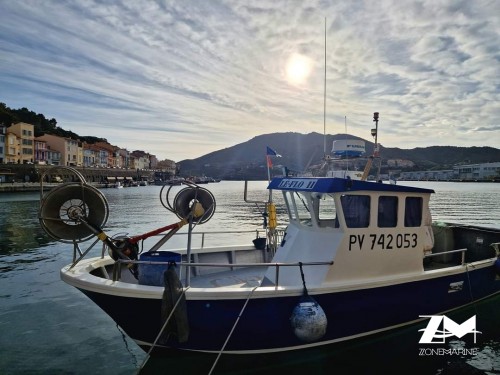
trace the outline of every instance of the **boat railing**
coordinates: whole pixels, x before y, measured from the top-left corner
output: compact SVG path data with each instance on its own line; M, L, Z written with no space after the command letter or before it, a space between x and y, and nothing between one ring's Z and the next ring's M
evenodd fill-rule
M281 262L261 263L200 263L184 262L176 263L178 266L186 268L195 267L227 267L225 268L242 267L248 268L255 267L275 267L275 289L277 290L279 286L279 273L281 267L293 267L314 266L333 265L334 261L324 261L322 262L295 262L285 263ZM129 266L138 264L150 265L165 265L167 266L173 262L165 261L141 261L133 260L119 259L115 261L113 269L113 281L119 281L121 278L122 264ZM189 277L186 277L186 287L190 286Z
M469 249L465 248L461 248L463 249L459 249L446 251L434 253L424 255L424 258L437 257L452 254L457 253L461 253L461 265L464 265L465 263L465 252Z
M199 232L193 232L192 235L201 236L201 243L200 248L203 249L205 245L205 238L212 235L229 234L236 234L255 233L255 238L261 238L262 234L265 238L268 232L264 229L256 229L254 230L247 230L225 231L221 231ZM278 241L281 242L284 234L284 229L277 229L276 234L278 237ZM178 233L174 234L174 236L186 235L190 234L187 232Z
M266 229L254 229L250 230L219 231L199 232L192 232L191 235L199 238L201 236L200 242L199 249L204 249L207 237L214 235L229 234L245 234L254 233L256 238L264 238L268 237L268 233ZM278 228L274 230L273 235L274 236L273 241L279 244L282 240L284 235L285 229L283 228ZM155 251L160 249L164 244L164 242L160 240L157 245L155 245L148 250L150 251ZM189 232L177 232L171 237L184 236L189 235ZM103 244L101 257L104 257L107 251L107 245ZM156 237L165 237L165 234L157 234L150 236L151 238ZM125 235L119 234L114 238L118 239L127 237ZM146 240L142 240L143 242Z

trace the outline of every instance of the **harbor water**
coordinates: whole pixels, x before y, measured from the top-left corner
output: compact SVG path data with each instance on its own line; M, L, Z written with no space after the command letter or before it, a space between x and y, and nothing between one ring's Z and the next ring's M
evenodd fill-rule
M0 374L136 374L147 355L102 311L80 292L60 280L59 270L73 259L72 245L55 241L45 234L38 221L39 193L5 193L0 195ZM500 295L456 312L449 316L459 323L473 315L477 315L477 330L481 332L473 345L475 353L441 355L429 353L419 353L418 342L422 325L415 325L342 345L311 350L304 356L287 352L270 362L263 356L247 361L243 358L227 358L223 355L213 373L266 374L286 373L337 374L415 373L424 374L500 374ZM500 183L399 182L408 185L435 189L436 193L431 197L431 212L435 221L500 227ZM203 185L215 195L217 205L214 217L208 222L195 228L195 232L217 232L203 238L205 246L251 243L258 230L262 234L263 217L257 205L243 201L244 182L223 182ZM178 221L177 217L165 209L160 201L161 186L142 186L102 190L108 201L110 214L105 230L110 235L139 235ZM193 355L188 357L162 359L150 358L140 374L208 374L215 356ZM265 201L268 197L265 181L249 183L248 200ZM283 224L286 213L276 192L273 196L278 208L278 224ZM179 235L171 239L171 248L185 247L187 236ZM449 342L449 348L460 347L463 341L456 339ZM92 257L100 254L102 247L96 246L91 251ZM202 240L202 235L194 237L194 247ZM249 229L254 232L241 234L235 232ZM172 188L173 195L181 186ZM163 189L163 200L167 189Z

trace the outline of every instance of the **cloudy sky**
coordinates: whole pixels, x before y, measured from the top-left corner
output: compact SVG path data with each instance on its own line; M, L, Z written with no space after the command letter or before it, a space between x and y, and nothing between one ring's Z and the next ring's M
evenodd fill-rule
M326 133L334 134L347 132L370 140L373 112L380 111L379 140L386 147L410 148L440 145L500 147L500 0L346 1L225 0L193 1L131 0L127 1L61 0L0 0L0 101L12 108L26 107L49 118L56 118L60 127L78 134L105 137L110 143L132 150L140 149L176 161L192 158L246 141L257 135L278 132L323 133L325 58L325 17L327 30L326 47Z

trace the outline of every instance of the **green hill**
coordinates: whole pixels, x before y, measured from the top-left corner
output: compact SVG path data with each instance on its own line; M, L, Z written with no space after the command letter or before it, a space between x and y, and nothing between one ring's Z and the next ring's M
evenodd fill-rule
M192 160L184 160L178 163L181 176L199 176L204 175L224 179L267 179L266 156L266 146L270 147L283 156L281 158L272 157L274 166L285 166L292 172L302 173L314 166L321 165L324 155L324 146L326 138L326 153L329 154L334 140L362 138L344 134L330 135L324 136L318 133L305 134L289 132L259 135L246 142L214 152ZM489 147L471 147L437 146L410 149L388 148L381 146L380 151L383 160L392 159L403 159L412 161L415 165L412 170L428 170L451 169L453 165L464 163L475 163L496 162L500 161L500 149ZM7 125L18 122L25 122L35 125L35 136L48 133L93 143L107 139L90 136L83 137L57 126L56 118L48 119L42 114L38 114L26 108L14 109L7 107L4 103L0 103L0 123ZM373 152L373 143L364 139L366 146L366 154L370 156Z
M274 133L257 136L246 142L205 155L196 159L179 161L181 176L198 175L204 175L224 179L267 179L266 158L266 146L270 147L283 156L279 158L273 157L273 164L285 166L290 170L301 173L306 171L312 166L322 164L325 137L318 133L301 134L302 133L288 133ZM387 148L380 146L380 153L383 161L389 159L403 159L412 161L415 165L412 170L449 169L454 165L461 163L479 163L500 161L500 149L489 147L470 147L436 146L411 149ZM328 155L334 140L347 139L360 139L362 138L344 134L326 136L326 149ZM370 156L373 152L373 143L364 139L366 146L366 154Z

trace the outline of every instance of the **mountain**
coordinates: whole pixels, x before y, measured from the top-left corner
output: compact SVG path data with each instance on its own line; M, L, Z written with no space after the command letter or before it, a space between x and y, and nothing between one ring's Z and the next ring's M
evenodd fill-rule
M181 176L210 176L216 178L233 180L248 179L267 179L266 158L266 147L269 146L283 157L272 157L273 164L287 167L290 171L302 173L314 166L318 166L322 164L324 144L326 138L326 150L329 155L334 140L351 139L364 140L366 145L366 155L372 155L374 143L358 137L346 134L328 135L324 136L316 132L305 134L288 132L259 135L246 142L205 155L195 159L184 160L179 162ZM380 153L383 161L389 159L403 159L412 161L415 165L412 170L451 169L453 165L461 163L479 163L500 161L500 149L489 147L470 147L436 146L412 149L386 148L380 145Z

